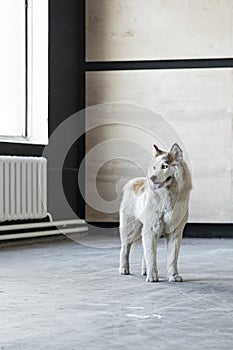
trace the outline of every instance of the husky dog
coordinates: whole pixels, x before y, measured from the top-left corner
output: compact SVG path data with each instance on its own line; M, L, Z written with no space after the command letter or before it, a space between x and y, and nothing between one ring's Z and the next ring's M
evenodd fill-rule
M129 255L131 246L133 242L142 236L142 241L144 253L142 264L142 275L146 275L146 282L154 282L158 281L158 276L156 256L157 246L158 240L161 235L165 236L167 251L167 275L169 282L182 282L182 278L179 274L177 266L179 251L182 239L183 231L188 218L188 210L191 187L191 176L187 166L183 159L183 154L179 145L175 143L168 152L162 151L155 145L155 156L148 170L147 177L134 178L125 185L124 190L123 197L120 208L120 236L121 240L120 263L120 267L119 272L125 275L130 274L129 263Z

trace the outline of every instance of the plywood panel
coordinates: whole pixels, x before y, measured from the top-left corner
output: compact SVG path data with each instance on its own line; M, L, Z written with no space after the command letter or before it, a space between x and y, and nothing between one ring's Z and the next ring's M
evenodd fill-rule
M111 200L116 194L116 185L120 179L124 179L140 175L145 171L151 155L151 146L154 140L163 147L170 147L172 143L178 141L186 151L185 156L190 163L193 175L194 190L192 194L190 222L233 222L232 153L233 93L233 69L193 70L167 70L104 72L87 72L87 105L91 106L100 103L111 103L105 106L90 109L87 115L87 129L92 127L99 122L99 128L94 129L87 134L87 153L95 146L99 145L104 141L108 141L107 147L102 149L98 156L87 162L87 172L93 172L93 163L101 164L101 169L97 178L97 186L101 187L100 192L107 200ZM87 219L106 220L117 220L117 214L107 214L96 213L89 207L87 213ZM110 161L116 156L118 160L122 156L127 161ZM112 147L110 141L115 138L119 139ZM134 166L128 166L131 159ZM153 118L153 110L157 113ZM125 122L132 126L124 126ZM134 147L135 139L138 144ZM111 124L103 126L106 122ZM148 108L149 110L143 108L138 105ZM114 146L117 152L113 152ZM161 120L157 115L162 116Z
M166 59L232 57L233 49L233 0L227 0L148 0L144 1L140 0L86 0L86 57L87 61L145 60Z

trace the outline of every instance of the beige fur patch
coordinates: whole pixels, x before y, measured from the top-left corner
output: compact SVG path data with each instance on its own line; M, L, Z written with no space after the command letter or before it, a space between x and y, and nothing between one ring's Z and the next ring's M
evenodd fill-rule
M139 181L133 184L133 189L136 194L139 194L143 192L145 188L146 182L146 180L143 180Z

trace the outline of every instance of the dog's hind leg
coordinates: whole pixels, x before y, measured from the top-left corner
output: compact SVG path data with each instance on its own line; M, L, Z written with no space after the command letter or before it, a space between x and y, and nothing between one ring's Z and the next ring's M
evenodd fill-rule
M142 224L138 221L131 217L123 213L120 213L120 233L121 243L120 258L120 262L119 273L125 275L126 275L130 274L129 257L131 247L133 242L140 238L141 228Z

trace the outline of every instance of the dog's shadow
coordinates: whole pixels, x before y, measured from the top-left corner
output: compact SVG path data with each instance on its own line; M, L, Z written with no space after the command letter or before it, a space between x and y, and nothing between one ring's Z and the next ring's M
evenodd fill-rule
M206 277L183 277L183 279L182 283L176 282L169 282L168 281L166 277L161 276L160 278L159 276L159 282L157 283L164 283L168 282L169 284L175 285L174 284L193 283L198 282L202 283L207 282L231 282L233 286L233 276L231 277L210 277L212 276ZM130 275L127 275L138 279L142 279L146 277L146 276L139 275L135 273L130 273Z
M192 277L188 278L184 278L183 282L189 282L187 283L194 282L233 282L233 277Z

